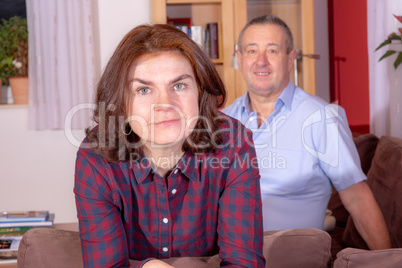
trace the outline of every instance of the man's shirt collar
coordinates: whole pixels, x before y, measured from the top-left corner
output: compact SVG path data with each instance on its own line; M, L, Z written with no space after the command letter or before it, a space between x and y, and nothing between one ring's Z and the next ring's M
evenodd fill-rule
M289 82L285 89L282 92L276 101L274 107L274 109L280 108L284 104L286 108L290 110L291 108L293 97L295 90L296 86L293 84L292 80L289 80ZM248 116L250 113L250 101L249 92L248 89L246 93L244 96L241 101L241 111L242 113L246 113Z

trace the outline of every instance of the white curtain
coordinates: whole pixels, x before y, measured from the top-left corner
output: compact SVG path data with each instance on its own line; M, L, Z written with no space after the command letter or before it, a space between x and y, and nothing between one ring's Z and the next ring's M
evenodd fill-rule
M378 62L380 58L391 46L386 46L375 52L375 49L393 32L398 33L398 27L402 27L401 23L397 21L393 14L398 15L402 15L402 0L367 0L368 43L369 65L370 108L370 132L378 136L389 135L402 138L402 65L400 65L396 71L392 65L396 58L396 54ZM399 47L402 52L402 44L392 44L391 48Z
M70 126L76 129L89 127L90 123L91 110L77 108L93 101L95 78L100 74L94 49L94 38L93 15L96 15L90 0L26 0L28 26L29 34L29 128L37 130L54 129L64 129L66 119L72 122L66 122ZM74 109L80 111L72 113Z

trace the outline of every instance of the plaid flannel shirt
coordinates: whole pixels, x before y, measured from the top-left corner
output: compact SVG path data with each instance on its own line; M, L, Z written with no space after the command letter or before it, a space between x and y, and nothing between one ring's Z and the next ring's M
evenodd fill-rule
M262 253L263 235L259 174L251 132L234 119L228 118L228 122L222 124L219 129L224 138L223 145L213 152L197 155L186 152L166 180L153 170L145 156L136 161L111 163L89 149L85 140L77 153L75 183L75 193L84 263L84 267L130 267L129 259L141 260L135 267L140 267L151 258L159 259L183 256L208 256L219 253L222 266L239 267L265 267L265 260Z

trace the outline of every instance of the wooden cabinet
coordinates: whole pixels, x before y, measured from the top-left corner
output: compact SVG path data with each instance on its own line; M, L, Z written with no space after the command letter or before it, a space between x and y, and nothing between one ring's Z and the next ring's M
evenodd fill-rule
M206 23L220 21L222 24L222 38L223 56L218 59L213 61L226 86L227 92L227 100L226 105L232 104L235 99L243 94L246 90L246 85L239 70L234 69L231 65L235 45L238 37L241 30L247 22L247 5L246 0L153 0L152 4L153 23L167 23L167 17L172 18L182 18L191 17L193 25L200 25L206 27Z

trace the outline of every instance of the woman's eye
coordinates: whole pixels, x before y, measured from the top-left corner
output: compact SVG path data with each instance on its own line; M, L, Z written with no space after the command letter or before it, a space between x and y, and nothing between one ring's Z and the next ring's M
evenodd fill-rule
M183 83L179 83L179 84L174 85L174 89L177 90L181 90L185 88L185 85Z
M139 93L144 95L150 93L150 89L148 88L142 88L138 89L138 91Z

